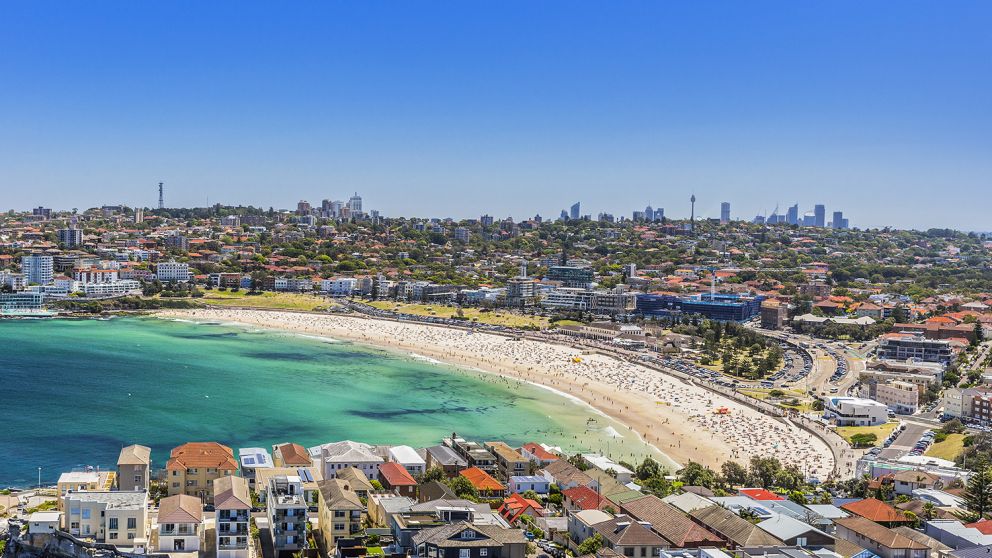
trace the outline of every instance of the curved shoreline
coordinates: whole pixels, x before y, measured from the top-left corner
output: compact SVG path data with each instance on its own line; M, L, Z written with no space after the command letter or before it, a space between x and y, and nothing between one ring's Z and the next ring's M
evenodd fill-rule
M219 308L187 310L161 310L153 315L171 318L222 321L311 335L322 335L386 349L395 349L424 356L461 368L478 369L547 387L582 401L612 418L677 464L693 460L717 469L728 458L746 463L751 456L774 456L786 463L793 463L809 474L825 478L833 468L833 454L823 441L797 426L784 423L730 399L655 370L600 354L586 354L576 348L530 339L515 339L488 332L470 333L461 329L357 316L246 309ZM715 414L716 407L727 407L729 414Z

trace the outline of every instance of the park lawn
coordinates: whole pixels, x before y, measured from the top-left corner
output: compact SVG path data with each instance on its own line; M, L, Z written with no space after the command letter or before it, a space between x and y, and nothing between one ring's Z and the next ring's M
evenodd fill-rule
M739 392L756 399L763 400L771 399L770 393L773 389L777 389L784 392L785 395L775 403L784 408L794 410L801 413L806 413L812 411L812 403L806 395L799 390L775 388L748 388L738 390ZM794 399L799 401L799 405L790 405L785 402Z
M874 445L877 446L883 442L888 436L898 425L898 421L890 421L884 424L873 426L845 426L836 428L836 432L849 443L854 435L861 434L875 434L877 439Z
M933 444L925 453L926 456L934 457L947 460L954 461L957 456L960 455L964 448L964 434L949 434L943 442Z
M317 296L295 293L271 292L262 292L258 294L248 295L245 290L233 291L221 291L214 289L202 291L204 296L195 300L209 306L242 307L284 310L313 311L329 305L327 301Z
M504 310L498 311L483 311L477 308L463 308L462 313L466 322L474 322L518 328L534 327L542 329L548 328L551 322L545 317L524 315L509 312ZM458 308L453 306L404 303L392 301L373 301L368 304L381 310L420 316L427 316L443 318L457 318Z

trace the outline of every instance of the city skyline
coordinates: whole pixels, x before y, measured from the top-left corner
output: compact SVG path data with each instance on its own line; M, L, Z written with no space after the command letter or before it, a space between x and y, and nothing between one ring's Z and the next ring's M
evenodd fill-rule
M70 207L118 203L155 207L158 181L166 182L166 206L202 206L215 203L289 207L295 197L315 200L359 190L386 215L472 216L480 212L523 219L535 213L554 218L570 199L581 199L587 215L603 211L625 216L649 203L673 218L689 217L688 195L698 195L697 215L719 218L721 201L732 201L735 218L746 219L798 201L841 210L861 227L989 229L982 207L960 201L986 193L991 169L989 140L992 40L981 26L992 8L980 3L909 4L899 10L845 3L823 6L780 5L764 9L727 2L702 6L617 4L606 14L592 3L506 4L490 7L433 4L308 6L274 13L263 4L240 3L234 19L227 5L59 5L60 18L52 18L44 3L4 6L0 24L0 69L14 86L0 92L5 121L0 129L0 182L3 208Z

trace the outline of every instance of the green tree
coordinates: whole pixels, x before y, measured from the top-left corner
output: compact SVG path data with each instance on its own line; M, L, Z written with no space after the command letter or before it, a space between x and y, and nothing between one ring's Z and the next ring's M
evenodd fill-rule
M709 468L693 461L689 461L683 469L678 472L679 480L686 485L695 486L702 486L707 488L711 488L716 485L716 474Z
M658 476L661 472L661 467L658 462L647 456L640 465L638 465L635 471L637 478L641 480L646 480L652 477Z
M734 487L744 486L748 480L748 475L747 470L743 465L731 460L727 460L721 466L721 473L727 483Z
M577 553L579 556L593 554L602 548L603 544L602 536L598 533L597 533L580 543L577 548Z
M981 518L992 511L992 470L986 465L980 470L975 472L968 481L964 495L965 505L966 509Z
M470 500L478 500L478 492L469 480L463 476L459 475L449 480L448 484L457 497Z
M443 481L446 477L444 471L441 467L437 466L432 466L425 471L421 478L421 484L424 484L435 481Z

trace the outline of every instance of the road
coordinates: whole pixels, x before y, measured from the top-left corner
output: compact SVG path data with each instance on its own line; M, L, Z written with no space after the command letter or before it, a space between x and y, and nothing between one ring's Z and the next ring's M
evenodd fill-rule
M883 449L879 455L879 459L897 459L903 456L911 450L929 428L928 426L906 422L906 428L893 442L888 448Z

